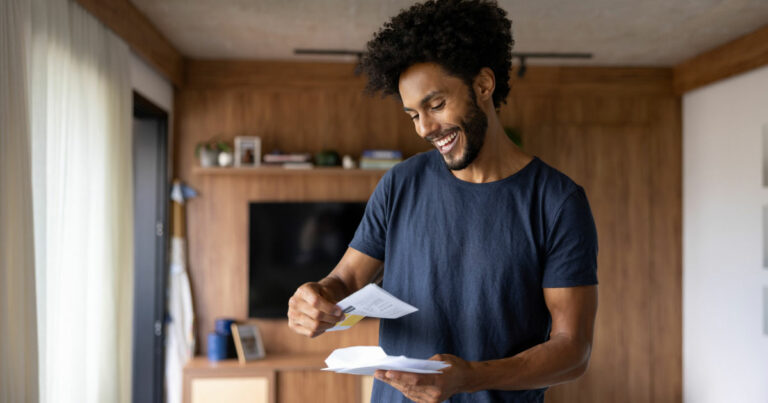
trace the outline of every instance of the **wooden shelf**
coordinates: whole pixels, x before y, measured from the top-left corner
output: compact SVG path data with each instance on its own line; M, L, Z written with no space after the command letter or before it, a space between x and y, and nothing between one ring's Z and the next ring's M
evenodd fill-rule
M228 167L200 167L198 166L193 168L192 172L196 175L267 175L271 176L278 175L301 176L314 175L349 176L381 176L388 170L370 169L345 169L341 167L324 167L302 168L288 168L269 166L263 166L250 168Z
M234 371L275 370L279 371L292 370L318 370L326 367L324 360L331 352L326 353L282 354L269 354L263 359L259 360L249 361L241 365L237 359L231 359L219 361L210 361L204 356L197 356L192 358L185 366L185 371L192 373L227 370Z
M186 364L183 370L183 397L185 403L224 401L234 403L276 403L311 402L356 403L370 400L373 379L370 375L361 377L345 374L339 374L320 370L326 366L324 362L330 351L319 353L268 354L266 358L241 364L235 359L213 362L202 356L195 357Z

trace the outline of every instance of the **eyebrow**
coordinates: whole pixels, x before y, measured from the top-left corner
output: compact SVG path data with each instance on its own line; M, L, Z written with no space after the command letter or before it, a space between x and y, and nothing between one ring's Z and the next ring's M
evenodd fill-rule
M442 90L436 90L429 93L424 97L422 99L419 103L421 106L428 104L431 100L437 96L442 94ZM404 111L408 112L411 111L415 111L412 109L407 107L403 107Z

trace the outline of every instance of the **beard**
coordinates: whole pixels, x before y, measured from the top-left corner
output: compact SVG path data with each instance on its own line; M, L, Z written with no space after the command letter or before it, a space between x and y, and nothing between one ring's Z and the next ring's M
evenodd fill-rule
M451 170L462 170L469 166L477 157L483 146L487 129L488 122L487 117L478 105L474 92L470 89L469 93L471 101L468 104L468 110L464 117L460 119L460 128L465 136L465 144L461 154L456 159L452 159L449 155L444 155L444 161L447 167Z

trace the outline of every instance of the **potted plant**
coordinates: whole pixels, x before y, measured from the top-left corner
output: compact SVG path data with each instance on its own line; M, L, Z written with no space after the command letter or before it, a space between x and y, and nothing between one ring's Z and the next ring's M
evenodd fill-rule
M518 147L522 148L522 135L520 129L511 127L504 127L505 134L507 135L509 139L515 143Z
M200 165L203 167L209 167L216 166L220 163L218 162L220 153L228 153L231 157L232 150L231 146L225 142L220 140L211 140L198 143L195 150L195 154L200 161Z

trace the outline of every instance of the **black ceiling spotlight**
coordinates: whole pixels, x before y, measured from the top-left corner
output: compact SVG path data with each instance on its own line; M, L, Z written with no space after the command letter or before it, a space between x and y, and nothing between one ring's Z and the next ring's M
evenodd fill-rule
M333 56L356 56L359 61L362 57L365 52L361 51L348 50L336 49L302 49L298 48L294 50L294 55L310 55Z
M526 61L526 57L524 56L520 56L519 59L520 59L520 63L518 68L517 75L519 78L523 78L526 72L527 68Z
M547 58L570 59L592 59L592 53L552 53L522 52L518 53L512 52L512 58L519 58L520 62L517 73L518 78L523 78L527 70L526 60L529 58Z

